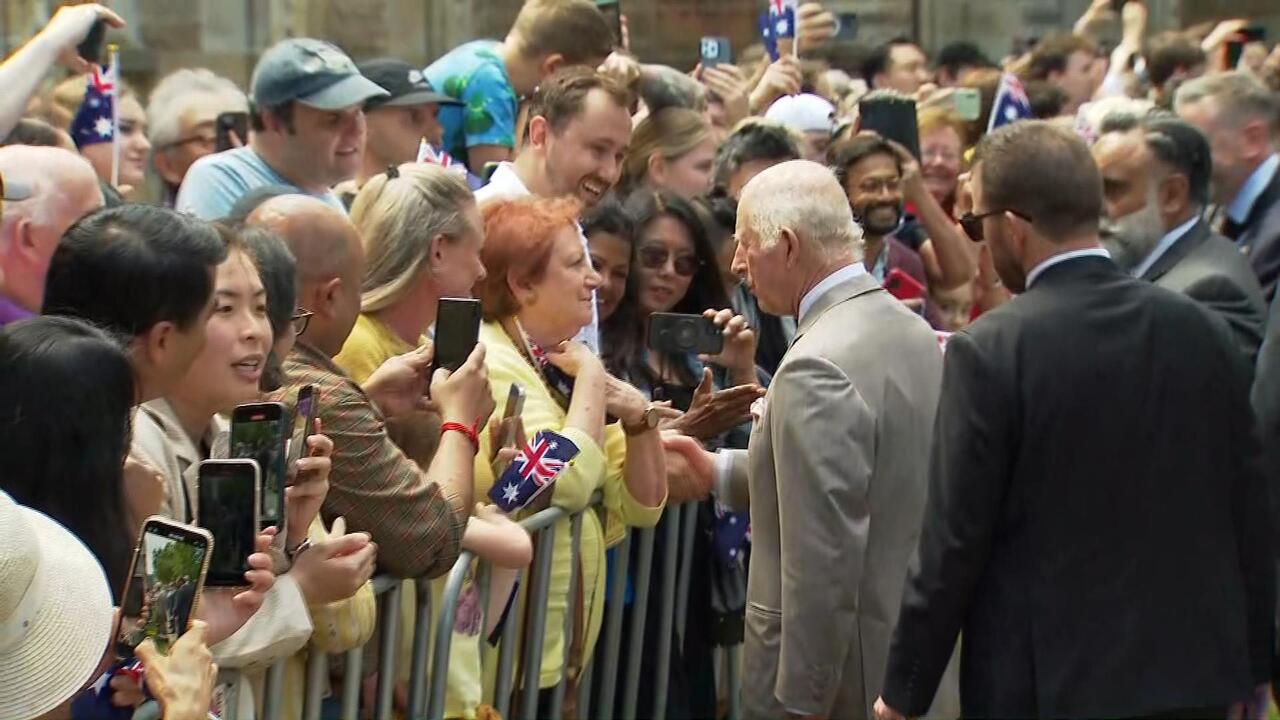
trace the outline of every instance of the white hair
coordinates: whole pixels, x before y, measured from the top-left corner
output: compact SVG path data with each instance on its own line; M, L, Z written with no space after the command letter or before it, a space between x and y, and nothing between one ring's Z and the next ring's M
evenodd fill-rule
M6 227L20 219L25 219L38 226L47 227L53 224L61 214L66 212L74 192L90 187L96 188L96 175L88 162L78 155L61 148L37 146L8 146L0 149L0 170L6 178L25 184L32 196L22 201L4 201L4 223Z
M183 139L181 121L184 114L196 101L214 101L225 107L226 112L247 112L249 107L246 95L235 83L204 68L190 69L183 68L167 75L157 85L151 94L147 109L149 139L154 147L159 149Z
M828 255L848 253L856 262L863 257L863 230L854 220L845 194L830 169L809 161L791 161L766 170L755 178L744 188L742 205L746 207L746 222L758 237L760 246L766 250L777 242L785 228L803 241L812 243Z

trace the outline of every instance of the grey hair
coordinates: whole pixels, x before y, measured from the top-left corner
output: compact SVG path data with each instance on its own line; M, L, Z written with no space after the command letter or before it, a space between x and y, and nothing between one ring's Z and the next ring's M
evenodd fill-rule
M1224 115L1265 120L1273 133L1280 132L1280 100L1259 80L1249 73L1237 71L1208 75L1188 81L1178 88L1174 107L1180 110L1184 106L1210 98L1217 100L1222 106Z
M212 97L223 103L227 112L247 112L249 108L247 97L235 83L204 68L184 68L165 76L153 90L147 108L149 139L154 147L160 150L182 139L181 118L194 99Z
M862 260L864 231L855 221L843 190L831 170L807 161L793 161L775 167L750 182L743 193L746 207L746 221L758 237L760 246L766 250L777 243L784 229L788 229L800 239L821 248L827 256L847 254L855 261Z
M395 175L377 174L365 184L352 205L350 217L363 241L366 255L365 270L361 285L361 308L363 312L376 312L397 303L410 291L423 270L430 271L429 257L432 240L440 234L455 241L469 230L464 210L476 201L469 187L460 175L439 165L418 163L401 165Z

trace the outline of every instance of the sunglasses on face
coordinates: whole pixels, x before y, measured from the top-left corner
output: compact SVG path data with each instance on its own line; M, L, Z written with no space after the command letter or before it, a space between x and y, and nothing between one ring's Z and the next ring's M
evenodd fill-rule
M663 268L671 254L666 248L650 246L640 248L638 252L639 261L644 268L656 270ZM675 271L679 276L690 277L694 276L703 263L694 255L679 255L674 258L673 265Z
M1010 209L1000 209L977 214L970 212L965 213L959 220L960 225L971 241L976 242L981 242L985 240L983 222L984 218L997 216L1007 212L1029 223L1032 222L1031 218L1017 211Z

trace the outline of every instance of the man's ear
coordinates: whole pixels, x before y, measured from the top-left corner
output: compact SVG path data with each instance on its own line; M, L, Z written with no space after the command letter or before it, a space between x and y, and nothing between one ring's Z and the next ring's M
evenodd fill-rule
M181 185L183 178L174 167L167 150L161 150L153 153L154 162L156 169L164 181L175 187Z
M1157 203L1162 215L1167 217L1177 215L1185 208L1191 205L1189 180L1185 175L1174 173L1163 179L1159 184L1157 190Z
M567 65L564 55L557 53L552 53L545 56L542 60L539 66L540 70L540 78L544 79Z
M321 283L316 293L314 302L317 307L308 308L317 314L330 318L335 317L335 310L341 301L340 297L343 286L342 278L335 277Z
M544 148L550 133L550 126L546 118L540 115L534 115L528 119L528 143L535 148Z
M1270 145L1270 130L1269 123L1262 119L1252 119L1244 124L1240 132L1241 137L1248 154L1246 159L1252 162L1264 158L1271 152Z
M793 267L799 262L801 251L801 243L798 237L792 229L784 226L780 231L779 237L777 243L783 254L783 261L786 267Z

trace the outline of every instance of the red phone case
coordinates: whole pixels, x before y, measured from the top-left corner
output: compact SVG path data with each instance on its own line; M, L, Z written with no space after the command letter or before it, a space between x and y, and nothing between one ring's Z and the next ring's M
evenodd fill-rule
M924 297L926 290L925 286L900 268L891 269L885 279L884 286L889 293L899 300L919 299Z

